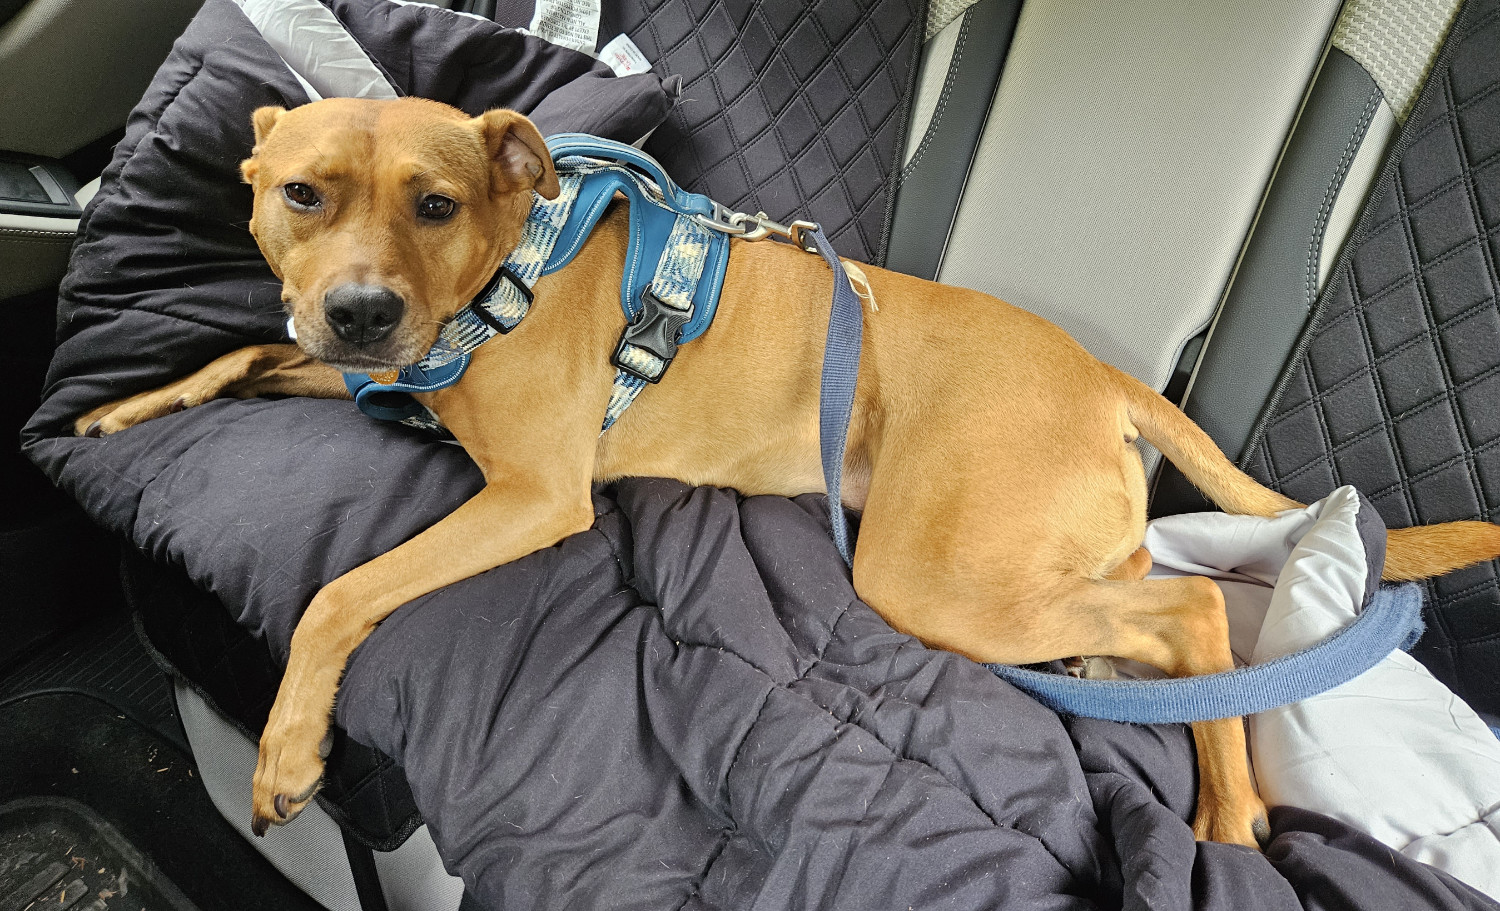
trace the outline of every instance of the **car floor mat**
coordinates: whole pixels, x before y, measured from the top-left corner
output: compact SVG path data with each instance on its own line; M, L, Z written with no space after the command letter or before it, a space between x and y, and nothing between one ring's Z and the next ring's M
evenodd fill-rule
M196 906L140 852L102 818L77 800L54 797L28 797L0 804L0 911L24 911L29 908L93 911L135 911L149 908L176 911L196 911Z

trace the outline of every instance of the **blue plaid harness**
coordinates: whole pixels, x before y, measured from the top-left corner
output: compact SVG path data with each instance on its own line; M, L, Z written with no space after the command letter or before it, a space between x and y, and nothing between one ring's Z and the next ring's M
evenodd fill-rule
M443 328L436 343L421 360L400 370L393 382L381 382L366 374L344 374L345 384L364 414L447 435L436 416L411 395L452 386L466 371L473 351L489 340L512 331L530 311L535 281L570 264L617 191L629 200L629 238L619 300L628 323L610 359L617 371L600 432L606 432L647 385L661 381L679 346L702 336L714 318L726 270L731 236L753 241L776 235L825 260L834 276L833 300L821 392L821 448L833 536L845 564L853 564L841 496L843 458L852 411L862 335L862 307L840 260L817 224L800 220L783 226L764 215L732 212L711 199L677 187L654 159L631 146L584 134L559 134L546 139L561 189L553 201L536 197L517 246L484 289Z
M702 336L714 318L726 270L731 236L754 241L777 235L824 259L834 276L833 304L822 388L822 455L834 540L845 563L853 563L841 496L843 456L852 409L860 349L862 310L845 270L818 225L801 220L785 226L760 213L753 216L730 211L708 197L679 189L654 159L631 146L584 134L559 134L546 139L561 189L555 200L535 198L517 246L484 289L443 328L436 343L421 360L400 370L392 382L379 382L368 374L344 373L345 383L360 410L369 416L448 435L434 414L411 395L453 386L466 371L473 351L489 340L512 331L530 311L535 281L570 264L618 191L629 200L629 237L619 299L628 323L610 359L617 371L600 432L605 433L647 385L661 381L679 346Z
M444 327L436 343L420 361L402 369L393 383L381 383L366 374L345 374L346 385L364 414L433 431L442 430L435 416L410 395L454 385L467 369L473 351L493 337L511 332L528 314L536 281L569 265L617 192L629 199L629 240L619 298L628 324L610 359L617 370L601 432L608 430L646 385L661 381L679 346L700 337L713 321L727 265L730 235L746 235L748 218L727 211L707 197L678 189L654 160L630 146L580 134L561 134L547 139L558 173L560 192L554 200L536 198L518 244L487 286Z

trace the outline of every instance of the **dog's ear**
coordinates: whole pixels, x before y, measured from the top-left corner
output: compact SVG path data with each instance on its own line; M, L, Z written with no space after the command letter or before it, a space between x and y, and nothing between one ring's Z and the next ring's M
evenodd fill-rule
M556 198L560 190L556 173L550 154L540 133L530 120L515 111L496 108L473 120L483 139L492 165L492 173L508 189L530 188L546 199Z
M255 144L250 157L241 163L241 173L245 182L252 184L258 171L258 155L267 138L286 111L285 109L277 106L264 106L255 110L252 115Z
M283 115L287 113L284 108L277 106L264 106L255 110L252 115L252 122L256 147L262 146Z

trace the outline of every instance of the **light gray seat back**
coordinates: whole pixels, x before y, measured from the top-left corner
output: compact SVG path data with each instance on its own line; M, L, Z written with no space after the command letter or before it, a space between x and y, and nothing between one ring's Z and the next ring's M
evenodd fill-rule
M1209 323L1220 301L1338 11L1337 0L1248 4L1150 0L1089 4L1031 0L1022 7L1003 71L940 257L937 280L986 291L1059 323L1095 354L1160 389L1166 386L1183 345Z
M1233 460L1239 458L1355 222L1396 133L1408 114L1460 6L1458 0L1413 4L1391 0L1350 0L1341 12L1328 53L1312 85L1234 279L1181 401L1185 410ZM1153 501L1153 512L1163 514L1208 508L1207 502L1173 469L1160 476Z
M1235 456L1350 228L1397 125L1395 110L1409 104L1457 6L1450 0L1413 8L1400 0L1362 0L1247 4L1138 0L1091 6L1041 0L978 0L929 39L893 221L888 267L987 292L1061 324L1094 354L1181 401L1202 351L1209 351L1186 407ZM1215 345L1203 347L1210 326L1215 326Z

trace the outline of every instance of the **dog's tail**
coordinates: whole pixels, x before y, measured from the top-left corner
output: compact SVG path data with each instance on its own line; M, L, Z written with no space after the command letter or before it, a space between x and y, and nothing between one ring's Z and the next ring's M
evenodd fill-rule
M1129 375L1110 367L1126 399L1129 418L1144 438L1152 444L1198 488L1227 513L1267 516L1303 505L1265 487L1238 469L1222 452L1210 437L1177 407ZM1383 579L1387 581L1410 581L1432 577L1500 556L1500 527L1483 521L1460 521L1434 525L1390 530Z

